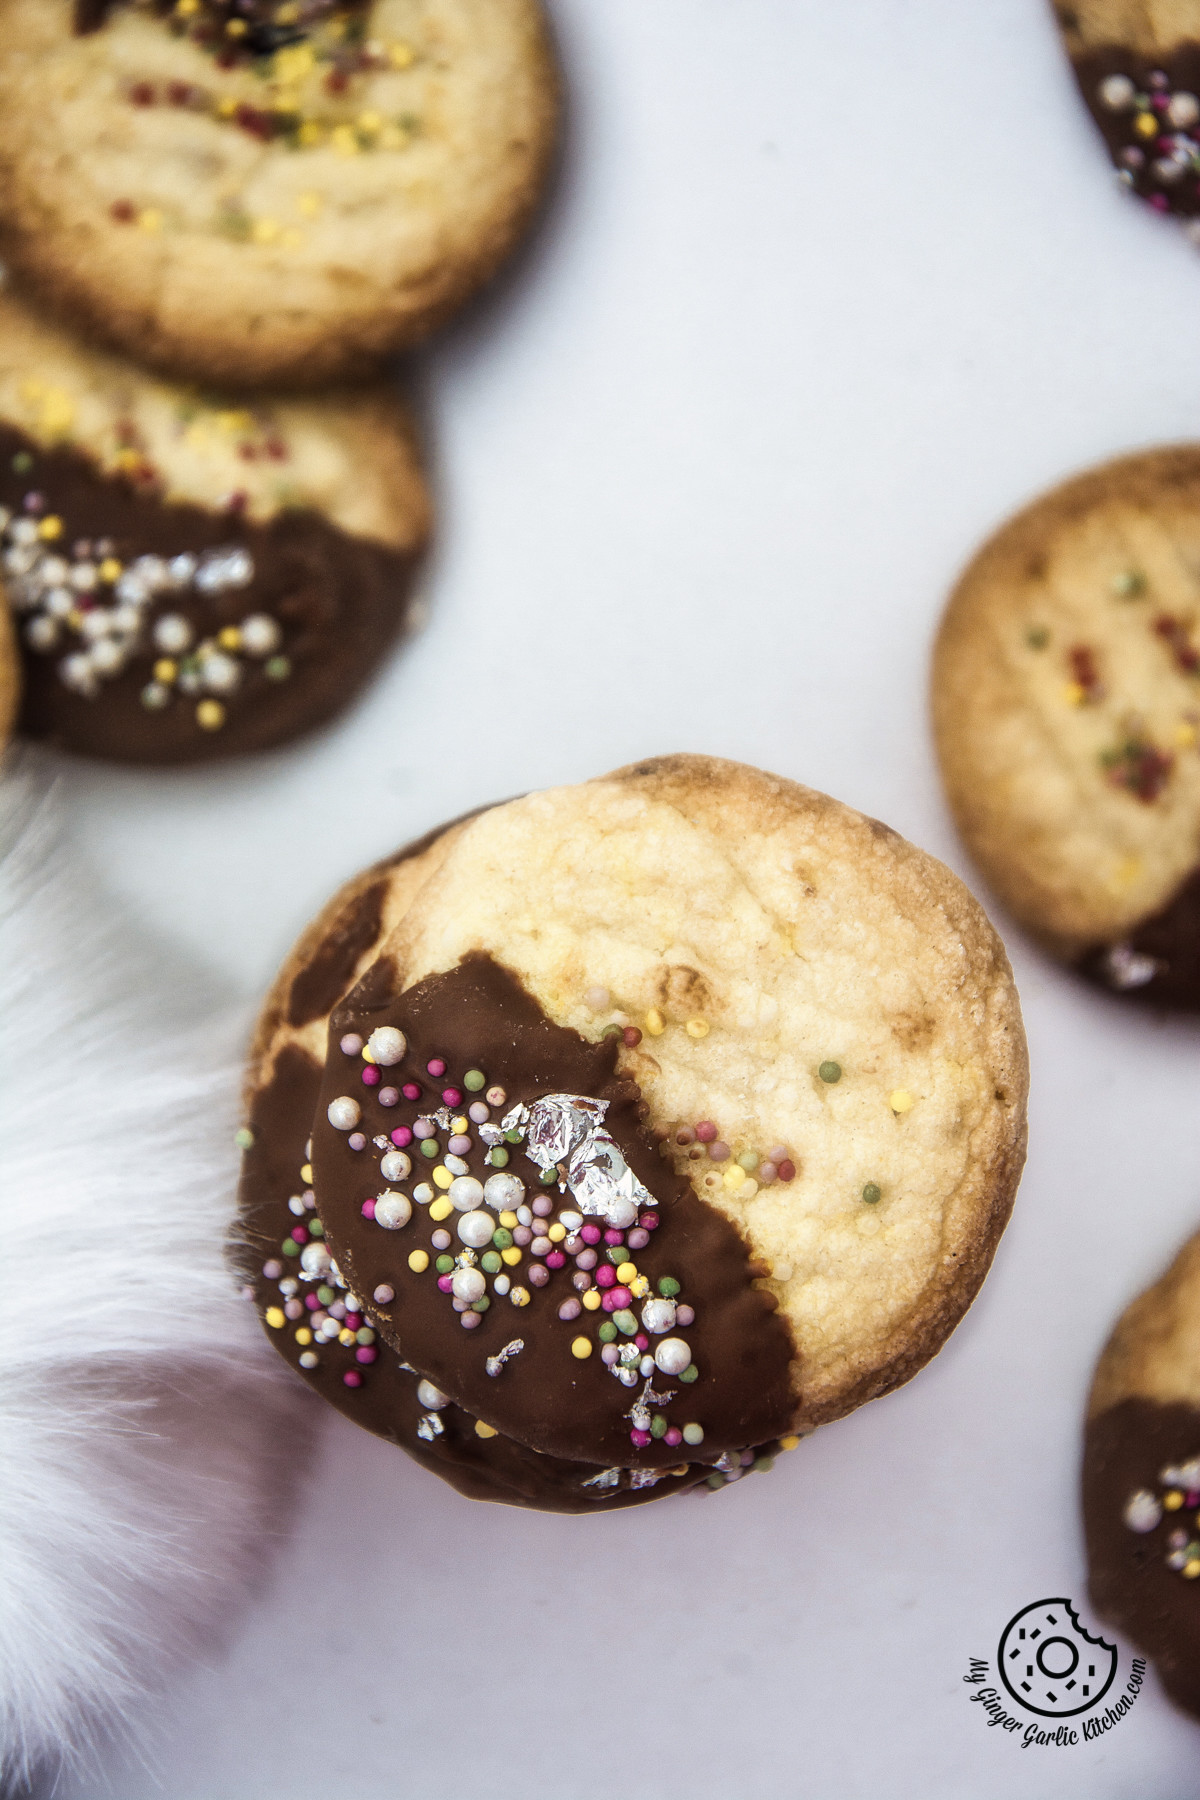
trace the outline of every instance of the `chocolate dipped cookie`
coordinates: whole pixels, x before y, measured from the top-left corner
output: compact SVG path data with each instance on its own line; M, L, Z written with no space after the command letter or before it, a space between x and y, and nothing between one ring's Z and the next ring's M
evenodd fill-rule
M932 682L933 715L943 781L963 839L1006 906L1052 952L1113 993L1173 1008L1197 1010L1200 999L1200 446L1183 445L1121 458L1068 481L1009 520L972 560L950 599L936 644Z
M976 904L948 871L889 831L825 797L757 771L701 757L669 757L487 810L351 884L298 945L267 1003L251 1063L242 1205L249 1275L273 1341L347 1413L420 1455L467 1491L575 1511L653 1497L690 1485L723 1486L808 1431L906 1380L938 1349L978 1289L1008 1214L1024 1154L1026 1065L1019 1011L1004 952ZM397 1366L423 1405L414 1423L409 1389L397 1400Z
M1189 235L1196 236L1200 214L1200 3L1196 0L1057 0L1054 9L1082 96L1100 131L1122 186L1160 212L1189 221Z
M1162 1278L1138 1297L1121 1317L1097 1365L1088 1407L1082 1479L1082 1494L1091 1599L1098 1612L1153 1658L1167 1693L1180 1706L1200 1719L1200 1437L1200 1238L1190 1238Z
M557 77L538 0L0 0L0 254L70 321L130 354L172 373L230 386L314 385L368 371L383 357L414 344L455 311L494 273L523 234L545 183L556 135Z
M17 627L25 669L20 731L71 752L135 763L186 763L265 748L288 740L328 720L355 696L405 624L418 557L429 534L431 508L412 429L404 410L388 397L351 392L317 397L260 397L243 406L166 383L49 327L13 295L0 294L0 580Z
M20 658L16 640L7 606L0 597L0 751L10 738L19 703L20 685Z

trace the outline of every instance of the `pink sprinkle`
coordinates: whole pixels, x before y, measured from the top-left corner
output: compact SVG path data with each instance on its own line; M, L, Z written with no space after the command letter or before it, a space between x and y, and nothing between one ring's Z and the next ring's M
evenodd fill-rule
M611 1228L605 1230L604 1235L604 1242L610 1246L615 1247L624 1244L624 1235L623 1231Z
M294 1298L286 1302L284 1309L285 1315L290 1321L302 1317L305 1309L301 1301Z
M645 1248L649 1241L649 1232L643 1227L629 1231L626 1242L631 1250L639 1250Z
M650 1433L635 1428L630 1431L631 1442L638 1448L644 1448L650 1445L652 1438Z
M442 1100L448 1106L458 1106L462 1100L462 1091L455 1087L448 1087L442 1091ZM430 1064L430 1072L433 1073L433 1066Z
M673 1448L679 1445L682 1441L682 1432L676 1427L669 1427L664 1435L664 1443Z
M440 1078L445 1074L446 1066L445 1061L439 1058L434 1058L427 1063L427 1071L430 1076L436 1078Z
M601 1358L606 1367L614 1367L619 1360L619 1351L616 1344L609 1343L604 1345L601 1351Z
M611 1291L604 1293L601 1303L602 1309L607 1313L611 1313L617 1309L618 1303L613 1292Z
M786 1145L779 1144L768 1150L766 1160L776 1165L787 1158L788 1152Z
M302 1226L298 1226L293 1228L290 1234L293 1241L302 1246L308 1243L309 1239L309 1234L306 1228Z
M278 1280L283 1274L283 1265L278 1259L271 1259L263 1264L262 1273L267 1280Z
M374 1220L375 1212L375 1200L372 1198L363 1202L361 1208L362 1216L370 1220Z
M421 1098L421 1089L419 1085L413 1082L409 1082L404 1084L401 1091L403 1095L407 1100L414 1102Z
M356 1389L362 1386L363 1377L357 1370L351 1369L346 1372L343 1376L344 1385L352 1389Z
M602 1264L596 1271L596 1285L603 1289L611 1289L616 1283L616 1270L611 1264Z
M361 1077L363 1084L372 1087L379 1085L381 1078L380 1070L374 1065L369 1064L364 1066Z
M681 1327L687 1327L693 1325L695 1318L695 1312L692 1306L680 1303L677 1307L676 1316L676 1323Z
M730 1147L724 1142L719 1140L710 1144L709 1149L709 1157L716 1162L722 1162L729 1159L730 1153Z
M769 1186L777 1179L778 1170L775 1164L769 1161L764 1161L758 1166L757 1177L760 1187Z
M1155 210L1164 213L1169 212L1169 203L1166 197L1160 194L1154 194L1149 197L1149 205Z
M616 1309L621 1310L629 1308L632 1301L632 1296L629 1289L623 1286L618 1286L610 1290L610 1296Z
M639 1350L644 1351L648 1350L649 1344L648 1338L645 1333L639 1332L635 1336L633 1341Z
M400 1126L390 1133L391 1141L396 1147L404 1148L413 1141L413 1134L410 1128L406 1126Z
M389 1108L394 1107L398 1102L400 1097L399 1090L393 1087L382 1087L377 1097L379 1103L382 1107Z
M639 1219L639 1224L644 1230L651 1231L657 1229L660 1222L657 1213L648 1211L642 1214Z
M481 1322L481 1315L472 1311L466 1311L461 1316L460 1322L464 1328L469 1330L478 1327Z
M356 1350L356 1361L363 1365L371 1365L377 1358L377 1350L372 1346L362 1346Z
M794 1164L791 1160L786 1158L777 1165L777 1172L779 1180L785 1183L792 1181L795 1177L796 1172Z
M587 1245L596 1245L602 1240L602 1234L601 1229L593 1225L584 1224L579 1234Z
M562 1251L555 1249L548 1253L545 1258L545 1263L548 1268L555 1269L561 1268L565 1266L566 1258Z
M704 1120L697 1123L695 1130L695 1136L701 1143L710 1143L717 1139L717 1129L714 1123L708 1120Z
M447 1293L451 1291L452 1287L452 1278L450 1274L446 1274L438 1277L437 1285L441 1291Z
M305 1303L308 1310L315 1311L320 1308L321 1303L318 1297L315 1293L311 1293L306 1296Z
M344 1321L346 1328L356 1331L362 1326L363 1322L362 1315L347 1311L345 1315Z

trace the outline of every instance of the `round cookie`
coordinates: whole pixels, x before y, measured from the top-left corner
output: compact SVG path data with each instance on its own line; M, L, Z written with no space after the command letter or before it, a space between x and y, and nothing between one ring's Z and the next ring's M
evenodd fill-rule
M1153 1658L1167 1692L1178 1705L1200 1718L1200 1424L1200 1235L1189 1240L1162 1278L1130 1304L1099 1359L1089 1402L1081 1482L1091 1597L1096 1610Z
M977 905L949 872L885 828L806 788L709 758L672 757L492 809L454 831L365 974L334 1012L309 1164L321 1242L309 1262L332 1258L382 1340L471 1416L528 1450L592 1467L608 1480L649 1481L685 1456L717 1482L755 1462L755 1449L836 1417L910 1377L942 1343L978 1289L1007 1216L1024 1154L1026 1062L1019 1012L1004 952ZM254 1110L255 1152L264 1159L284 1140L263 1105ZM276 1104L288 1090L288 1066L275 1061Z
M1200 0L1058 0L1055 11L1083 98L1102 134L1122 185L1157 211L1194 222L1200 214ZM1200 226L1192 224L1188 232L1195 237Z
M1187 445L1129 456L1085 473L1047 494L1007 523L975 557L950 598L935 648L932 685L934 726L945 789L966 844L1009 910L1054 953L1112 991L1194 1011L1200 999L1200 447Z
M242 407L166 383L48 327L13 296L0 293L0 577L17 625L25 663L20 730L72 752L137 763L184 763L275 746L323 722L349 702L374 669L406 620L417 561L429 533L430 503L408 417L390 398L356 393L297 398L261 397Z
M156 367L228 386L321 384L360 372L428 335L490 277L523 233L545 183L556 132L556 77L544 19L535 0L0 0L0 255L75 323Z
M0 596L0 751L7 742L15 721L20 695L20 657L7 606Z

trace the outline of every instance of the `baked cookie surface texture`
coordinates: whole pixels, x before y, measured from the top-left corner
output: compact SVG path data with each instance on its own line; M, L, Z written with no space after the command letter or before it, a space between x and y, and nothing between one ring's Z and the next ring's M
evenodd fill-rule
M1024 1154L1026 1065L1019 1011L1004 953L976 903L941 865L839 803L758 771L701 757L670 757L487 810L350 885L296 949L267 1004L252 1058L243 1199L249 1274L274 1341L353 1416L431 1461L468 1491L571 1510L636 1501L699 1483L720 1487L814 1427L905 1381L938 1349L978 1289L1008 1214ZM397 1362L422 1406L395 1404ZM464 1445L474 1459L469 1480L450 1461Z
M1172 1700L1200 1718L1200 1430L1200 1237L1193 1237L1160 1280L1136 1299L1122 1316L1097 1365L1088 1409L1082 1487L1091 1599L1099 1612L1150 1655Z
M948 604L934 655L932 702L943 781L963 838L1004 903L1052 951L1113 992L1191 1011L1200 1003L1200 447L1184 446L1130 456L1085 473L1046 495L1002 527L967 568Z
M429 533L430 505L408 416L390 399L352 393L229 404L162 381L46 326L20 300L0 294L0 577L20 640L25 670L20 730L69 751L129 762L180 763L266 748L326 721L355 695L405 623L418 556Z
M1192 221L1200 218L1200 3L1196 0L1062 0L1053 7L1084 99L1100 130L1122 185L1161 213ZM1188 226L1193 238L1200 227Z
M4 259L73 322L154 366L228 386L315 385L361 371L422 338L488 280L521 235L543 188L556 136L557 78L537 0L163 0L0 0L0 242Z

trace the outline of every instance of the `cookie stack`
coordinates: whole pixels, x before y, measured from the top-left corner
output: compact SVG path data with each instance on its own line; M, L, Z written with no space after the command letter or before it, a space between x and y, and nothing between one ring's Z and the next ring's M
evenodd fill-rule
M557 86L547 31L536 0L0 0L0 251L15 280L0 304L0 567L25 666L20 729L69 750L142 763L181 763L274 745L328 719L358 690L404 623L432 511L411 419L387 391L384 360L419 343L492 276L527 227L548 174L556 134Z

